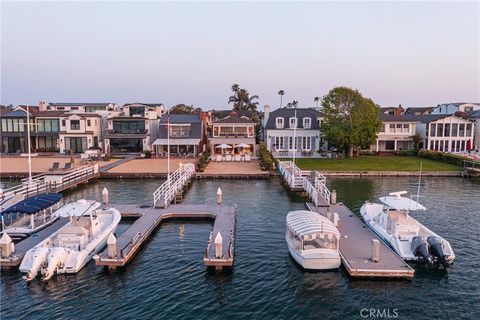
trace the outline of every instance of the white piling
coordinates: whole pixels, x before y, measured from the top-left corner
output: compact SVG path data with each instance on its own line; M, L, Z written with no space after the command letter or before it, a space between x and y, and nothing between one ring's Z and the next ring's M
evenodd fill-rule
M102 195L103 201L104 204L108 204L109 202L109 192L107 188L105 186L102 191Z
M326 216L328 220L333 222L332 219L332 212L328 211L327 210Z
M380 260L380 241L377 239L372 239L372 255L371 260L374 262L379 262Z
M2 258L6 258L10 256L14 249L13 241L12 240L9 235L8 235L5 231L0 239L1 256Z
M214 241L215 243L215 258L220 258L222 257L222 253L223 249L222 246L223 240L221 235L219 231L216 236Z
M336 197L337 198L336 190L334 188L331 192L331 196L330 199L331 197L330 201L332 205L335 205L337 201Z
M222 204L222 192L221 188L218 188L217 193L217 204L220 205Z
M117 252L116 246L117 240L113 233L111 233L108 238L107 241L107 254L108 258L115 258L117 254L116 252Z
M338 213L334 212L336 213L333 213L333 219L332 221L335 227L338 227L340 218L339 217Z

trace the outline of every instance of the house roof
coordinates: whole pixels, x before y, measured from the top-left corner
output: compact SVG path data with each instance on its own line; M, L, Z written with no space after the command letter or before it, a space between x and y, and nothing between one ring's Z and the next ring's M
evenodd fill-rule
M151 107L161 106L164 104L162 103L145 103L136 102L132 103L128 103L123 105L124 107L126 106L137 105L141 105Z
M408 111L417 112L423 113L429 111L431 111L435 108L433 107L408 107L405 111L406 114Z
M26 112L22 110L13 110L15 111L11 111L1 114L1 117L16 118L26 118L27 116Z
M56 117L63 116L65 113L65 111L55 110L48 110L46 111L40 111L34 114L34 115L36 118L41 117Z
M233 115L229 115L221 119L213 121L214 124L229 123L255 123L254 121L249 118L243 116Z
M127 121L134 120L132 121L139 120L147 120L147 118L145 117L140 117L134 116L136 117L124 116L114 116L116 117L111 117L107 119L110 120L123 120Z
M378 115L379 119L383 122L409 122L428 123L448 116L450 115L391 115L380 112Z
M211 112L215 119L222 119L228 116L233 112L234 112L240 117L245 116L243 117L252 118L253 114L251 110L212 110L208 112Z
M64 103L60 102L58 103L49 103L50 106L108 106L109 104L113 104L111 102L103 103Z
M280 108L271 112L268 118L268 120L265 126L265 129L276 129L276 118L284 118L284 128L289 128L289 118L294 117L295 113L295 108L285 108ZM303 128L303 118L307 118L307 117L312 119L311 124L311 129L316 130L320 129L318 121L316 121L316 117L322 117L323 115L322 113L313 109L309 108L297 108L297 117L299 120L297 126L298 130Z
M171 114L169 115L170 123L200 123L201 121L200 116L195 114ZM167 115L163 115L160 121L160 123L166 123Z
M480 110L476 110L472 111L471 110L468 114L467 112L467 117L470 118L480 118Z

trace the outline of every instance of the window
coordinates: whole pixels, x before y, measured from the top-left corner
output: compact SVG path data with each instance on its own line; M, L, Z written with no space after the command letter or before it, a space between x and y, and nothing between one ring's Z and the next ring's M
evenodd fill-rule
M310 129L311 127L311 118L307 117L303 119L303 127L306 129Z
M284 128L284 119L279 117L277 118L276 119L276 127L277 129L281 129Z
M170 126L170 136L175 138L176 137L189 137L190 135L191 129L190 125L177 125L175 126Z
M438 125L437 123L437 136L439 137L443 137L443 124L439 123Z
M2 121L2 132L24 132L25 128L23 119L13 118L6 118L8 119L3 118Z
M408 124L403 124L403 128L402 132L405 133L409 133L410 129L410 125Z
M89 119L87 119L87 126L89 126L90 128L91 124L91 120Z
M401 133L402 131L402 124L397 124L396 127L396 133Z
M290 118L289 119L289 127L292 128L296 128L297 126L297 118L292 117Z
M470 107L465 107L465 112L469 112L473 110L473 107L469 106Z
M452 137L457 137L458 135L458 125L459 124L455 123L453 124L452 125Z
M293 149L293 137L289 137L289 140L288 149Z
M64 119L62 119L62 126L65 127L66 125L66 120Z
M449 137L450 135L450 124L445 124L444 127L444 137Z
M467 137L471 136L472 132L472 125L473 124L470 123L466 124L466 135Z
M80 120L70 120L70 124L71 130L80 130Z
M115 133L132 134L142 134L146 133L145 126L145 122L142 120L138 121L113 121L113 128Z
M305 150L311 150L311 137L302 137L302 149Z
M459 125L459 137L464 137L465 135L465 125L466 124L462 123L460 124Z
M58 132L59 130L59 120L57 119L38 119L37 122L37 128L38 132Z
M279 150L280 149L284 149L284 137L275 137L275 149Z
M436 135L436 124L432 123L431 125L430 123L430 136L435 137Z
M394 133L395 131L395 124L390 124L389 127L389 132Z
M380 132L383 132L384 134L385 130L385 124L382 124L380 130Z

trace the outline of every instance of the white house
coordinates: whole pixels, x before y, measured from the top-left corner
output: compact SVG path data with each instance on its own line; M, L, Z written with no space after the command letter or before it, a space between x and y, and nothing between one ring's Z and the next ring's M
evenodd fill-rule
M61 153L68 153L71 149L75 153L81 153L91 147L102 147L102 142L100 141L101 131L101 115L94 113L65 113L59 117L60 121L59 142L59 148Z
M475 110L477 111L472 111L467 114L468 119L475 122L474 131L474 145L473 149L476 150L480 150L480 110Z
M435 115L439 115L441 114L445 115L454 114L457 112L463 112L467 113L473 111L480 110L480 103L444 103L446 104L441 104L434 108L431 114Z
M323 114L310 108L279 108L271 113L267 104L264 110L264 140L268 149L275 156L292 156L294 149L298 155L311 155L315 152L326 146L326 144L321 136L320 129Z
M379 115L379 119L383 122L380 131L377 135L376 143L370 148L371 151L382 152L396 151L409 150L413 150L414 146L413 137L416 133L416 125L419 121L416 117L408 116L386 114L380 111Z
M425 149L451 153L464 152L473 149L475 123L470 120L452 115L445 115L421 124L422 128L420 130L424 135L426 142Z

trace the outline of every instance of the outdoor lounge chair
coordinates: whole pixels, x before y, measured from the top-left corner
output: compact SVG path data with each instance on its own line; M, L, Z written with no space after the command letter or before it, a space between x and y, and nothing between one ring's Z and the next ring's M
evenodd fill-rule
M235 157L235 161L238 162L242 161L241 160L241 156L240 155L236 155Z
M250 154L246 154L245 157L245 161L251 161L251 159Z
M223 161L223 159L222 155L217 154L219 155L216 156L216 161L219 162Z
M53 162L53 164L51 168L50 167L49 171L55 171L59 169L59 162Z
M232 156L229 154L226 155L226 160L227 162L231 162L232 160Z

